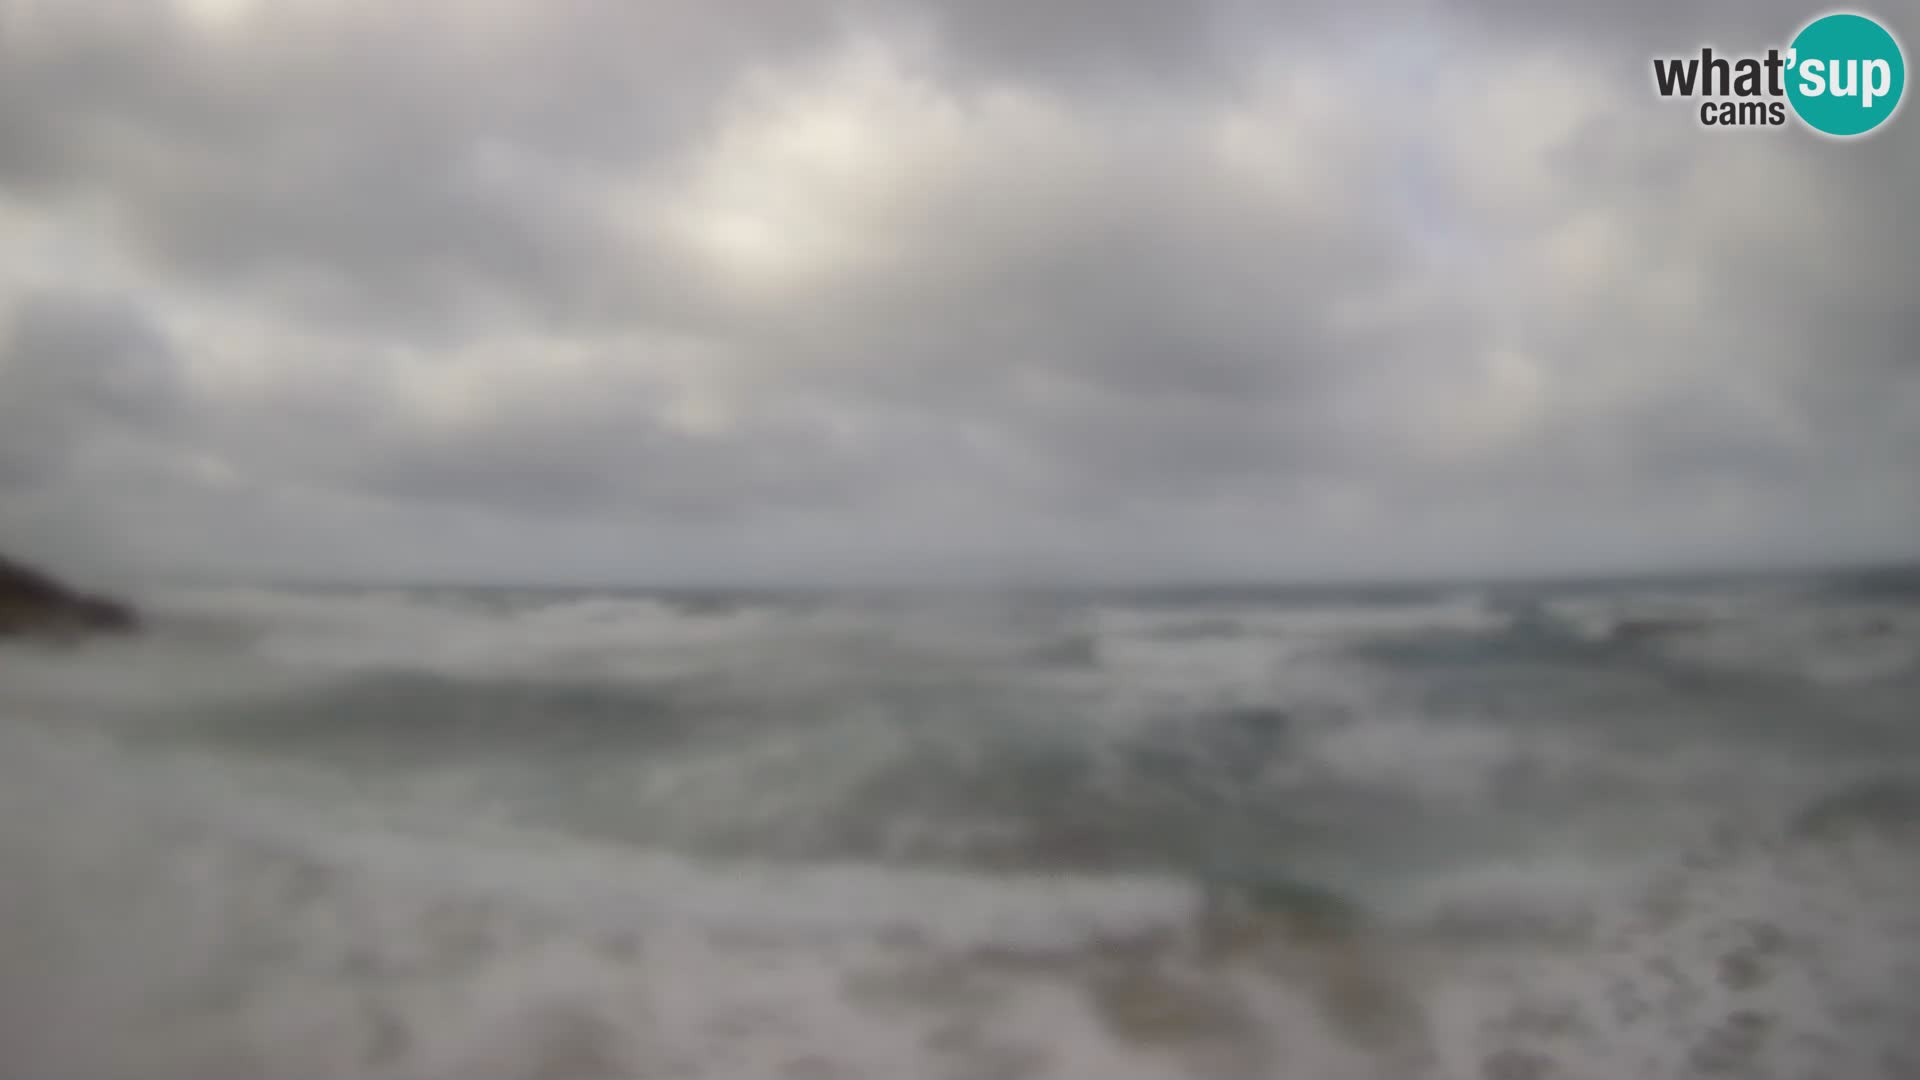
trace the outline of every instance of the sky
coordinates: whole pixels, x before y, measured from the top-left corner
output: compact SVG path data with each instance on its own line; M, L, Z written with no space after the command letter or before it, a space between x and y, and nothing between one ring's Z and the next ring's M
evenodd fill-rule
M1739 568L1920 558L1920 118L1909 108L1865 140L1827 140L1799 127L1714 132L1652 90L1652 57L1782 44L1819 10L1779 0L1303 3L1135 0L0 0L0 547L75 569L134 578L673 583L1061 580L1326 580ZM1905 0L1875 10L1907 43L1920 42L1920 9Z

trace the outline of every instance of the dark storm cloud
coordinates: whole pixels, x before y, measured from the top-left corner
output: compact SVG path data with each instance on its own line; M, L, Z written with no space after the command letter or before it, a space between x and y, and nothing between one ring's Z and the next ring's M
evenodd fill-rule
M829 5L803 2L736 5L722 18L690 5L611 5L581 0L465 18L463 5L261 5L238 42L207 32L164 4L137 6L83 1L24 13L16 33L0 40L0 180L42 194L80 193L106 199L120 210L129 243L171 270L224 290L254 290L316 321L371 321L426 334L488 304L540 318L645 318L676 306L673 268L616 245L570 190L669 153L699 130L716 95L742 66L818 45L834 24Z
M620 409L582 408L547 422L521 415L501 418L455 434L394 429L355 454L348 467L358 489L407 502L444 503L536 514L593 514L611 506L650 516L736 522L744 515L796 505L827 510L846 510L855 491L871 497L884 476L866 477L868 462L843 458L826 433L795 426L759 425L750 441L705 438L672 429L628 401Z
M20 298L11 314L10 330L0 335L0 489L54 482L91 441L104 438L135 439L163 438L180 421L182 405L176 359L169 341L142 310L119 298L83 294L41 293Z
M934 30L941 45L940 57L958 77L1031 81L1124 94L1143 89L1156 93L1234 81L1257 51L1264 31L1282 27L1311 28L1324 18L1330 4L1261 4L1244 0L1209 0L1188 4L1169 4L1148 0L1069 0L1040 4L1003 0L975 2L903 3L897 6Z
M1344 341L1326 322L1331 298L1387 285L1395 274L1389 225L1328 204L1308 213L1201 174L1155 139L1101 153L1098 169L1128 180L1099 199L1021 209L1017 170L1050 168L1047 159L1012 164L990 183L929 181L905 222L885 225L905 264L890 261L877 276L853 275L807 292L802 310L761 312L754 333L782 348L797 342L829 362L803 376L812 385L837 379L836 393L874 410L904 412L930 425L967 416L1066 473L1051 495L1083 503L1244 479L1247 473L1307 463L1313 410L1342 374L1377 362L1369 341ZM990 225L993 214L1022 221L1044 218L1044 235ZM987 228L953 230L947 222L986 219ZM973 204L986 192L1000 204L989 212Z
M1453 0L1442 8L1481 19L1490 31L1532 35L1598 47L1617 42L1665 55L1682 55L1709 43L1723 49L1763 49L1769 46L1785 46L1792 34L1813 18L1834 8L1785 0L1694 0L1678 4L1653 0L1627 0L1610 4L1532 3L1522 0ZM1899 5L1877 5L1877 13L1902 22Z
M132 562L341 574L421 572L440 560L469 570L538 578L562 563L632 577L731 572L1097 565L1116 573L1346 573L1910 550L1920 527L1918 220L1902 210L1920 158L1912 117L1858 146L1793 131L1709 134L1647 88L1651 54L1777 43L1812 12L1786 4L1324 4L755 0L751 4L159 3L0 3L0 441L1 527L32 538L117 535Z

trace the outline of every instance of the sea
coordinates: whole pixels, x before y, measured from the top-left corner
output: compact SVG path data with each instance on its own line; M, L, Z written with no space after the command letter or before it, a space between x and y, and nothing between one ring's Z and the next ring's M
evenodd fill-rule
M1920 1077L1920 572L1434 588L739 591L200 587L149 592L146 634L80 646L0 646L0 1075L35 1080L398 1080L1214 1078L1516 1080L1718 1077L1835 1080Z

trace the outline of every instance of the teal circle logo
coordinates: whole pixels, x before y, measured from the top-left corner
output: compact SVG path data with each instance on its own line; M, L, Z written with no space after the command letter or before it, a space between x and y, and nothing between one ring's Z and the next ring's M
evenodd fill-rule
M1880 126L1898 110L1905 86L1905 60L1898 42L1888 30L1871 18L1853 13L1835 13L1818 18L1803 28L1790 44L1787 95L1796 114L1813 129L1830 136L1849 137L1865 134Z

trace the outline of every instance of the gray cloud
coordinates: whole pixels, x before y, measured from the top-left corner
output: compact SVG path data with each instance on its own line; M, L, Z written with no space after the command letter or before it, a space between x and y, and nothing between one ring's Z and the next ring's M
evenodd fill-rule
M110 438L129 440L168 438L181 407L177 360L167 339L143 311L118 298L58 293L21 297L11 314L10 327L0 348L0 486L21 487L55 483L94 442Z
M1920 530L1919 221L1901 211L1920 156L1911 118L1857 146L1792 131L1709 134L1646 87L1649 52L1775 40L1806 17L1790 5L1510 5L1494 0L1417 6L915 3L451 5L248 4L100 4L0 6L0 345L0 537L47 549L82 534L107 557L158 572L629 578L1086 572L1140 575L1365 574L1911 555Z

